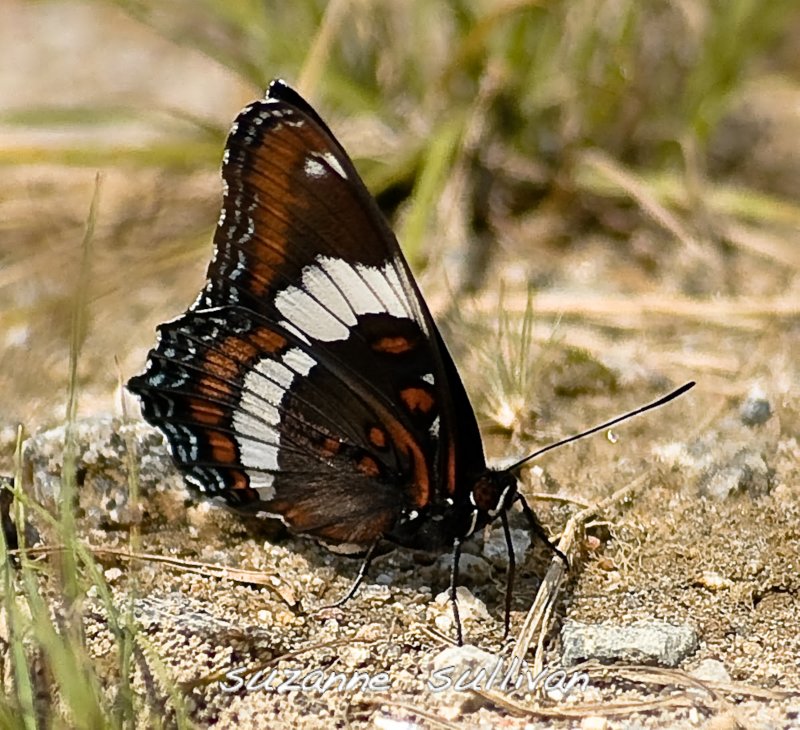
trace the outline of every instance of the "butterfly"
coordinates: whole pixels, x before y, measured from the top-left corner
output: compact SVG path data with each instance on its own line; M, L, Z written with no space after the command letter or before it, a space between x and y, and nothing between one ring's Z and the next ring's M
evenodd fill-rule
M237 511L280 518L293 533L314 538L334 552L364 558L352 588L337 606L353 596L379 549L386 545L431 552L453 551L450 590L458 641L463 638L455 597L462 541L500 518L509 548L505 625L508 632L514 566L507 512L518 501L533 531L556 550L518 489L518 471L524 460L505 470L487 467L477 420L458 372L395 237L342 146L314 109L284 81L274 80L264 98L244 108L233 123L222 158L223 204L214 237L214 251L202 292L183 315L158 327L158 344L149 353L145 371L128 382L128 389L140 399L144 418L164 433L173 458L190 486L206 498L220 497Z

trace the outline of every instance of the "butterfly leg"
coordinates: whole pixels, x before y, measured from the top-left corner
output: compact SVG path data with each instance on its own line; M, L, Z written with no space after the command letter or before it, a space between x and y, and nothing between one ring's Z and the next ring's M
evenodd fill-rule
M564 563L568 571L570 566L569 561L565 554L552 543L544 529L539 522L535 514L521 494L517 494L524 513L530 525L532 532L548 546Z
M506 542L508 557L508 561L505 600L504 631L503 639L507 638L510 632L510 617L516 566L515 552L511 538L510 530L506 511L501 511L500 516Z
M340 607L349 601L354 596L364 579L375 555L375 552L380 539L373 542L368 549L359 569L358 573L350 588L346 594L340 599L331 604L323 606L318 610L322 610Z
M461 538L456 538L453 543L452 563L450 587L450 596L456 630L458 647L463 645L463 635L461 622L457 602L457 590L459 563L461 552Z

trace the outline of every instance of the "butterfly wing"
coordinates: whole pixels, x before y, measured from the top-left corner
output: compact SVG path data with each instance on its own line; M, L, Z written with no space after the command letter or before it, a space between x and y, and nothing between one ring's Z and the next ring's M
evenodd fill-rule
M404 513L423 509L455 495L458 482L486 469L475 416L454 366L395 239L344 150L312 108L283 82L272 82L266 99L244 109L232 126L223 161L224 199L205 288L183 317L161 326L159 343L149 356L147 371L131 380L128 388L142 399L144 417L165 432L175 458L191 484L240 508L267 511L281 516L295 531L337 543L365 545L387 532Z

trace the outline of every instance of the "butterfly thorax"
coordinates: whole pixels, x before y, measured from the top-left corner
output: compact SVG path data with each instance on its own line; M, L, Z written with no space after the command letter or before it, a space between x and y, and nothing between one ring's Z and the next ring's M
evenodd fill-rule
M493 521L517 499L517 479L506 471L487 470L473 481L471 489L458 490L456 499L448 499L419 510L407 511L390 532L384 536L387 541L406 548L430 552L442 552L453 548L454 541L464 539Z

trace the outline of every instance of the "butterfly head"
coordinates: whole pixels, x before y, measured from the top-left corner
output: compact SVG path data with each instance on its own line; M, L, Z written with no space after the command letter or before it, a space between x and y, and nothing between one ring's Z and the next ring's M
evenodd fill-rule
M499 516L501 512L507 511L518 497L517 486L517 479L509 470L488 470L477 479L470 491L470 500L479 514L478 523L487 524Z

